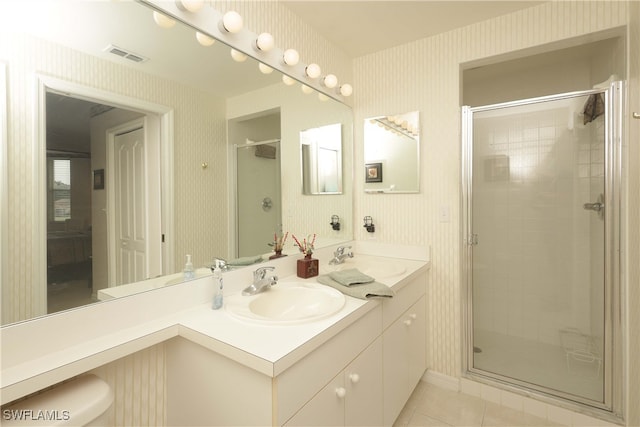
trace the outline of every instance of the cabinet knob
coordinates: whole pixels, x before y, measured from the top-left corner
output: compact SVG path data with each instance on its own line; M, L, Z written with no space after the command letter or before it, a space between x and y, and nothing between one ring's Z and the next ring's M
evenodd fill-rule
M360 379L359 375L357 373L353 373L349 375L349 377L352 383L358 383Z
M336 395L340 398L344 398L346 394L346 389L342 387L340 387L335 389Z
M410 326L412 324L412 320L408 319L409 320L405 320L403 323L407 326Z
M413 313L409 315L409 318L413 319L413 320L417 319L417 314Z

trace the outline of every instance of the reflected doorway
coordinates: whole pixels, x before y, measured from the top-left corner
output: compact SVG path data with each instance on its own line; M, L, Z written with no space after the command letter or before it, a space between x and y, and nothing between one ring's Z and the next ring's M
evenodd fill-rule
M235 237L232 241L231 254L238 258L250 257L254 258L271 252L275 233L282 232L281 147L281 117L279 109L274 109L228 120L228 136L230 145L233 187L232 198Z
M145 114L111 106L97 101L77 98L47 90L46 97L46 161L47 237L46 300L47 314L95 302L98 290L113 285L114 279L109 271L114 259L109 253L109 229L114 230L108 223L110 206L116 219L118 209L126 205L113 199L110 203L108 194L115 189L116 175L121 176L123 172L114 170L116 162L108 160L109 130L135 119L139 121L136 128L142 129ZM146 200L145 195L139 193L130 200ZM144 279L149 272L146 267L139 276ZM160 187L159 183L153 191L157 192L158 208ZM157 164L154 169L160 170Z

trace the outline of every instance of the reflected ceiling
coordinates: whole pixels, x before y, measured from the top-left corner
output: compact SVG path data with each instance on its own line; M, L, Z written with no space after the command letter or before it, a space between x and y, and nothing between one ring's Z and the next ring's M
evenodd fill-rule
M272 84L280 82L281 75L277 72L267 75L260 73L254 60L238 63L229 60L230 50L219 41L209 48L201 45L195 40L195 31L181 24L169 29L162 29L154 22L151 10L133 1L81 1L57 0L53 1L14 1L7 3L12 16L30 16L28 20L17 19L13 22L31 24L28 29L21 25L21 29L35 35L104 59L110 60L202 90L223 97L231 97ZM149 60L137 63L119 57L104 50L111 44ZM34 14L28 10L34 7L40 8L42 13ZM152 34L152 37L139 37L140 34ZM217 56L225 56L224 61L217 60Z

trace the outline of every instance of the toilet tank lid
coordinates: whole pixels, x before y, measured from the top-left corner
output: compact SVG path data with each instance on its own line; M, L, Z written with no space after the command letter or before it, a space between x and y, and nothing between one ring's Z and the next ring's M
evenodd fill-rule
M93 374L81 376L11 405L2 408L2 426L24 426L28 425L57 426L84 426L101 415L111 406L114 397L113 392L107 383Z

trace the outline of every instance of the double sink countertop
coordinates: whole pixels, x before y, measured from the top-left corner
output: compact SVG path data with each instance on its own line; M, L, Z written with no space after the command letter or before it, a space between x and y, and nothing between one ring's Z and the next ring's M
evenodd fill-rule
M240 320L224 309L212 310L213 284L212 276L205 276L190 281L99 303L4 327L0 331L2 362L0 375L1 389L1 405L100 366L175 337L182 337L220 354L270 377L275 377L334 336L379 304L379 300L364 300L346 296L344 306L337 312L315 321L283 325ZM428 249L402 246L351 242L355 257L346 261L345 267L358 268L358 264L373 265L390 261L403 273L390 277L376 279L397 291L412 278L425 273L430 266ZM296 261L301 255L294 255L224 273L225 299L237 294L252 281L252 273L258 266L274 266L279 279L277 286L285 287L292 283L317 283L316 278L302 279L295 276ZM320 259L320 275L332 270L328 263L336 246L318 250L313 257ZM390 257L383 254L395 254Z

